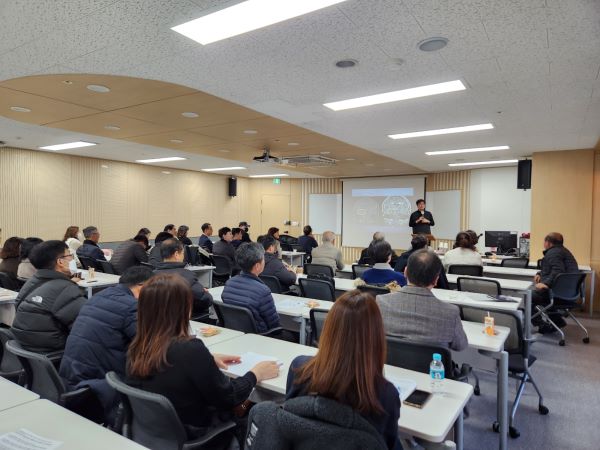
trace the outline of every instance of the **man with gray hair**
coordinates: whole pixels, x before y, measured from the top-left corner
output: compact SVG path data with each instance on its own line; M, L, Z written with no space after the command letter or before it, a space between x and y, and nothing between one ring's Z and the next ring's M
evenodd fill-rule
M362 250L358 263L362 265L374 265L374 260L372 253L371 255L372 249L374 244L385 240L385 235L381 232L378 231L373 234L372 240L368 247ZM394 267L398 257L396 253L392 250L390 265Z
M104 254L98 245L100 234L96 226L89 226L83 229L83 234L85 238L83 244L78 248L76 252L78 257L85 257L90 258L94 261L99 260L106 261Z
M280 326L279 316L276 310L271 291L258 277L263 271L265 264L264 256L265 252L263 246L257 243L251 242L241 244L236 251L235 256L236 261L241 269L241 273L228 280L220 297L224 303L246 308L250 310L256 322L259 334Z
M340 270L344 268L344 264L342 258L342 253L340 249L335 246L335 234L331 231L325 231L322 236L322 245L316 248L312 252L312 264L326 265L331 267L335 276L336 269Z

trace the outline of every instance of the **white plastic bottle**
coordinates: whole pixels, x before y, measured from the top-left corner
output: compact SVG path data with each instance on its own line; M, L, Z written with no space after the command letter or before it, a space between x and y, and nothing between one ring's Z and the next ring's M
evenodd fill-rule
M430 382L431 392L435 394L442 394L444 390L445 369L441 359L441 355L437 353L434 353L432 362L430 364L430 375L431 379Z

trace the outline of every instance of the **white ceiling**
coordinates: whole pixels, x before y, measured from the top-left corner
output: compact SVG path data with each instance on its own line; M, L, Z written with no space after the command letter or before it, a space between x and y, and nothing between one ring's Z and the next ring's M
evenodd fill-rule
M203 46L174 33L169 28L229 3L217 0L15 0L0 3L0 80L41 73L96 73L134 76L177 83L201 90L337 139L389 156L428 171L447 170L447 163L462 159L466 161L529 155L535 151L587 148L595 146L600 136L600 0L354 0L240 36ZM466 91L334 113L321 103L457 79L466 82ZM0 122L0 140L31 149L39 144L28 142L30 134L42 138L42 133L69 135L73 133L22 125L2 118ZM489 122L495 124L495 130L445 136L392 141L387 134ZM165 156L175 152L116 141L77 153L116 159L124 145L133 152L156 152ZM511 151L445 157L425 157L424 151L510 144ZM441 35L451 40L446 48L436 53L420 52L416 46L420 39ZM360 61L358 67L342 70L334 66L335 60L350 58ZM20 142L12 141L17 130L22 134ZM405 61L400 65L394 64L397 57Z

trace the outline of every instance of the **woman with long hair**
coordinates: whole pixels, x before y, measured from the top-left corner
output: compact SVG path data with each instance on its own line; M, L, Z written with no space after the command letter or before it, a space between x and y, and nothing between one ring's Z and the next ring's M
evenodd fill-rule
M280 237L279 228L275 227L270 227L267 232L267 235L272 236L276 241L276 256L280 259L282 259L282 249L280 241Z
M73 256L76 263L78 267L82 267L77 256L77 250L82 244L82 235L78 226L69 226L66 230L63 240L68 247L70 252Z
M481 256L478 252L476 247L476 243L473 238L473 235L468 232L459 232L456 237L454 248L445 253L443 261L445 269L452 265L467 265L482 266L483 264Z
M386 342L381 314L374 298L371 294L355 290L347 292L337 299L327 316L319 342L319 351L315 357L299 356L292 361L287 381L287 399L310 394L317 394L350 406L357 411L381 433L390 449L402 448L398 439L398 422L400 411L400 401L398 392L394 385L385 379L383 372L386 356Z
M20 256L20 252L23 239L19 237L10 237L5 241L3 246L0 250L0 271L8 274L12 278L16 279L17 277L18 267L21 259Z
M193 245L191 239L187 236L189 229L190 228L186 225L181 225L178 227L177 234L177 238L185 245Z
M179 275L158 274L151 278L142 288L138 299L137 332L128 349L127 381L130 385L165 396L171 401L179 417L184 424L207 429L213 420L216 412L229 411L246 400L257 382L278 376L279 369L275 361L261 362L244 375L231 380L218 369L240 362L239 356L212 355L201 340L189 334L189 322L192 311L192 292L187 282Z

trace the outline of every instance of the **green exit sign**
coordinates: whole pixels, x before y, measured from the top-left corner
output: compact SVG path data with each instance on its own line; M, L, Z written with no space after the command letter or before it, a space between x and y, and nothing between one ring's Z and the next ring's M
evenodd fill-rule
M273 178L273 184L281 184L281 178Z

